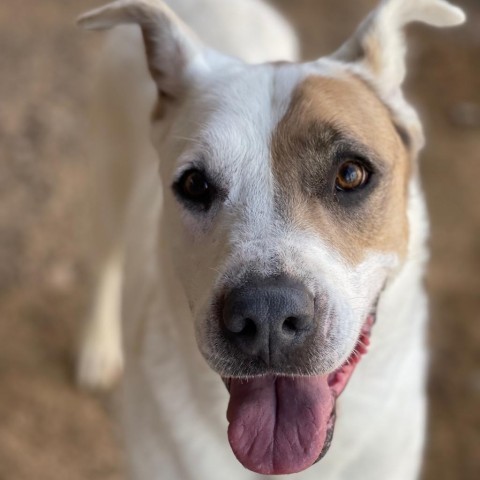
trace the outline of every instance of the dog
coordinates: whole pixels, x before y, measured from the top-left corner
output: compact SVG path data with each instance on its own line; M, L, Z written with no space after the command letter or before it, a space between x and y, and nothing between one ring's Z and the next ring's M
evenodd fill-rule
M92 120L95 191L97 290L80 357L79 381L90 387L108 387L124 371L119 391L121 421L130 478L142 480L242 480L289 474L298 479L412 480L419 476L425 432L425 399L427 298L421 281L427 258L428 221L416 161L425 140L417 113L401 93L406 71L403 27L414 20L440 27L459 25L466 19L463 11L444 0L383 0L337 52L312 62L300 63L296 35L281 16L260 0L120 0L81 16L78 24L88 29L114 29L108 36L98 69Z

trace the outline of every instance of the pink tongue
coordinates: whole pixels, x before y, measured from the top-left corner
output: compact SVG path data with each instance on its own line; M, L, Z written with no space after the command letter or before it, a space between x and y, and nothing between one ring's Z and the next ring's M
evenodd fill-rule
M229 441L235 455L242 465L256 473L267 474L287 474L299 472L311 466L317 459L322 451L326 438L334 403L326 377L281 377L267 376L246 380L232 379L230 385L230 400L227 413L227 418L230 424L228 430Z

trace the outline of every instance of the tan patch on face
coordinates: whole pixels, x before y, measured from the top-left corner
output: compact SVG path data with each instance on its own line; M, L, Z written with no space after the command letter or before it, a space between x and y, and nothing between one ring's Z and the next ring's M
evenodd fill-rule
M277 182L276 203L279 213L293 228L313 231L330 244L350 263L356 265L362 261L369 251L396 253L401 257L405 256L408 242L407 193L411 167L411 159L394 126L388 109L368 86L355 77L346 75L343 79L317 76L311 76L301 83L294 92L288 111L278 125L271 141L273 171ZM359 192L339 192L335 190L335 180L338 169L343 162L357 157L368 159L372 164L375 171L368 185Z

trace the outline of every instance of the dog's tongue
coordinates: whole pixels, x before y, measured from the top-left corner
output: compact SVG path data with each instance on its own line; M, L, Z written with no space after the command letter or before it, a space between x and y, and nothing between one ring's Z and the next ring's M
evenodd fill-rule
M334 400L328 385L327 377L281 377L267 376L246 380L232 379L230 385L230 400L227 413L229 442L235 455L242 465L255 472L263 474L287 474L299 472L311 466L320 456L326 440L328 427L334 404Z

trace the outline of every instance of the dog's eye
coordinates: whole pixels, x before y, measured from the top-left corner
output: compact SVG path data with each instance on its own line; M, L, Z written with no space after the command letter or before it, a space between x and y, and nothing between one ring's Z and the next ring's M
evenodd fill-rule
M339 169L336 177L336 181L335 185L337 190L344 191L352 191L362 187L368 182L369 177L369 173L365 167L360 162L351 160L342 164Z
M186 171L174 185L174 189L177 195L183 200L196 205L200 206L204 209L208 209L213 199L213 188L208 181L205 175L202 171L195 169L191 169Z
M198 171L192 170L183 175L181 182L182 191L185 197L191 200L197 201L204 198L208 194L209 190L209 185L205 177L202 173Z

